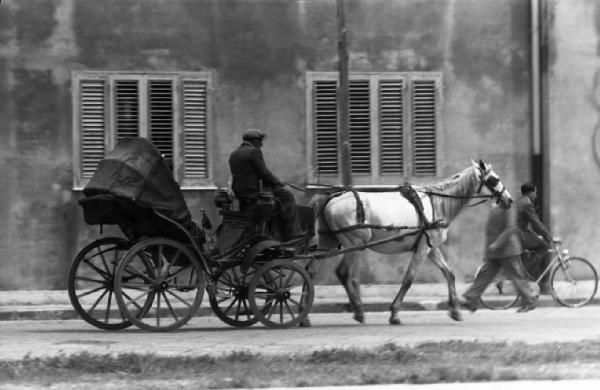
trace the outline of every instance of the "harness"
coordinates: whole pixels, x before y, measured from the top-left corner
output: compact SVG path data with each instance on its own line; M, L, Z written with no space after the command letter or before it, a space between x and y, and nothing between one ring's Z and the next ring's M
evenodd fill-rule
M364 206L356 190L351 188L334 188L333 191L328 193L328 197L321 207L322 211L331 200L348 192L352 193L356 202L356 216L357 224L334 230L327 226L325 230L319 230L317 234L326 234L333 235L359 229L364 229L368 228L392 231L393 230L416 230L408 233L398 235L396 240L400 241L406 237L419 235L410 251L416 251L418 245L423 235L427 242L428 247L432 247L428 231L449 226L445 220L435 220L435 215L431 223L424 214L422 201L414 187L407 182L403 183L405 184L393 188L385 189L363 189L362 192L398 192L404 196L414 207L419 217L419 226L403 226L366 224ZM498 177L486 177L490 171L482 169L482 173L476 193L480 194L484 184L493 193L490 195L480 195L470 196L451 195L434 191L419 191L428 195L430 199L434 196L461 199L470 199L480 198L484 199L468 207L473 207L495 197L497 204L506 190L504 185L500 191L495 189L499 182ZM327 225L327 221L323 218L323 222ZM432 213L434 211L432 203Z

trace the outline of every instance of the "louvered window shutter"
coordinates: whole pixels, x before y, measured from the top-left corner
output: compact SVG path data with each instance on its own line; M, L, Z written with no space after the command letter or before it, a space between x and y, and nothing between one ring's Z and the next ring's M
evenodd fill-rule
M116 80L114 84L115 94L115 119L114 119L117 141L122 138L127 137L136 137L140 135L139 130L140 109L139 104L139 82L136 80Z
M209 177L208 156L208 136L207 131L208 103L207 98L208 86L206 80L187 79L183 79L183 111L184 175L184 180L190 180L205 179Z
M150 80L148 87L148 115L149 137L153 143L166 160L172 164L174 159L174 148L173 141L174 127L173 84L171 80Z
M338 143L337 120L337 82L334 80L316 80L313 84L313 105L314 121L313 125L314 133L314 139L315 161L317 171L321 174L334 175L338 175Z
M404 175L404 145L403 138L404 134L403 123L403 80L399 79L397 80L380 80L379 85L379 107L380 171L382 175Z
M357 174L371 174L371 136L370 131L371 113L369 80L355 80L350 82L349 87L349 132L351 151L351 172Z
M412 111L413 133L413 167L415 176L428 176L436 174L436 84L434 80L414 80L412 83Z
M98 164L105 154L105 138L107 121L106 118L106 87L105 80L101 79L79 79L79 86L80 90L79 109L80 117L79 119L81 143L81 179L89 179L93 176Z

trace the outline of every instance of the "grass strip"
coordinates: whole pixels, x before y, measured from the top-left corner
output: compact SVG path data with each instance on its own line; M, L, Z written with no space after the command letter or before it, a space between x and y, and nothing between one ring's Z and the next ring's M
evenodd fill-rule
M81 353L44 358L26 357L18 361L0 360L0 383L50 383L58 381L88 381L100 383L109 380L193 379L202 383L204 388L224 388L292 386L356 385L398 383L469 382L538 379L585 378L591 375L598 377L597 370L581 370L576 367L600 366L600 341L586 341L571 343L528 344L524 343L486 343L462 341L424 343L411 347L388 343L372 349L325 349L304 354L282 355L276 356L240 351L218 356L207 355L179 357L129 353L116 355Z

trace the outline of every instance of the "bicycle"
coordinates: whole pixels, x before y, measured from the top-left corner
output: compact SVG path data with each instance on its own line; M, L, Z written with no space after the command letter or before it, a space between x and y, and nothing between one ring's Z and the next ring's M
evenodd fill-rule
M598 284L598 275L596 269L586 258L570 256L568 249L560 250L561 242L560 238L553 238L553 247L547 250L552 254L552 259L542 273L536 280L528 272L524 272L528 278L538 286L544 276L549 274L550 288L550 293L554 300L565 307L574 308L583 306L592 300L597 292ZM494 310L507 309L516 305L519 295L512 282L501 273L496 278L486 289L479 300L484 307ZM481 265L475 273L475 279L480 271Z

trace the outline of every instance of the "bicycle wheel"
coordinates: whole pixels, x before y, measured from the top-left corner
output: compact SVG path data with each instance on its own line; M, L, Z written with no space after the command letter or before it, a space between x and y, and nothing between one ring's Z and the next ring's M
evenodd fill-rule
M588 303L595 295L598 285L598 276L596 271L592 264L586 259L578 257L569 257L562 263L559 261L552 271L550 278L553 297L562 305L570 308L580 307Z
M493 282L488 285L480 297L479 302L485 307L492 310L502 310L507 309L515 305L519 297L517 290L512 281L504 277L503 270L496 277ZM475 274L475 279L483 266L482 264L477 270Z
M98 328L108 330L120 330L131 326L131 322L125 319L119 311L114 295L114 275L119 261L133 244L125 239L117 237L105 237L94 241L83 248L75 257L69 271L67 283L68 294L72 305L81 318L90 324Z

